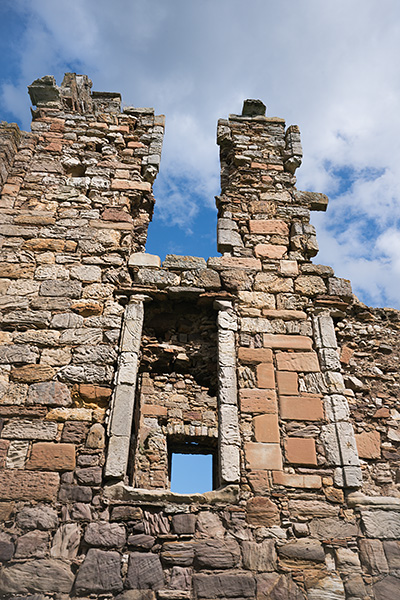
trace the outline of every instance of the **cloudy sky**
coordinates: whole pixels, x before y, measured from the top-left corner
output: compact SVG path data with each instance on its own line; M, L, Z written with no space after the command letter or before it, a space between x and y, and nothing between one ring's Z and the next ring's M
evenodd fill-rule
M18 122L25 130L31 125L26 86L38 77L52 73L60 84L65 70L86 73L93 81L93 90L121 92L126 105L153 106L158 114L166 113L167 125L161 168L155 190L157 203L155 217L149 231L148 252L164 255L170 252L208 256L216 254L214 197L219 191L219 163L215 135L217 118L240 112L244 98L261 98L268 106L268 115L284 117L287 123L300 125L305 160L298 174L298 189L328 193L330 204L327 212L313 215L321 251L314 261L333 266L338 276L350 278L357 296L367 304L400 307L400 1L392 0L112 0L0 0L0 119Z

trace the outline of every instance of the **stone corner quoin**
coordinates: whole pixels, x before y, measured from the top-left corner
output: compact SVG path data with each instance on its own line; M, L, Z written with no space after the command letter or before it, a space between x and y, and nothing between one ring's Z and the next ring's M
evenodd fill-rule
M0 123L0 579L0 596L6 600L22 597L48 598L117 597L121 600L188 600L226 598L381 600L398 597L400 546L399 310L367 308L353 296L350 281L335 276L331 267L315 263L318 246L309 211L326 210L328 198L320 193L297 190L295 172L303 160L299 128L267 114L261 100L245 100L242 113L218 120L217 133L221 164L221 191L217 199L217 257L167 256L165 261L146 252L147 229L155 208L152 185L159 171L165 120L150 108L122 107L120 93L93 91L89 77L68 72L59 86L51 76L42 77L27 87L34 107L31 133L20 131L16 124ZM190 488L181 494L171 491L171 456L181 453L212 454L212 485L207 492Z

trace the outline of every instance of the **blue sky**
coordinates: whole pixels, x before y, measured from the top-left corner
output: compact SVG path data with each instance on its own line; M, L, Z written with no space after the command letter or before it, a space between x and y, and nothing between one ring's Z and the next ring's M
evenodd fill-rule
M313 216L321 252L313 261L333 266L338 276L350 278L360 300L373 305L400 306L400 71L397 58L400 53L400 5L398 0L302 0L247 0L204 0L195 3L184 0L113 0L0 0L0 119L18 122L25 130L31 125L27 84L46 74L53 74L60 84L65 70L86 73L93 81L93 89L100 91L120 91L126 104L155 107L156 112L166 114L167 126L160 173L155 187L156 213L149 230L148 252L160 254L175 253L209 256L216 255L215 234L216 213L214 198L219 192L219 163L215 135L217 118L240 111L244 98L260 98L268 105L268 115L285 117L287 123L300 125L305 160L297 173L299 189L328 193L331 201L327 212Z

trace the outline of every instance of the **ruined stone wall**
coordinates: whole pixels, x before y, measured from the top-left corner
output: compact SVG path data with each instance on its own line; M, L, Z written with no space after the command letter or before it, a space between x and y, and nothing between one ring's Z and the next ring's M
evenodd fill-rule
M310 224L310 210L326 210L325 195L295 190L295 172L302 160L299 129L267 116L261 101L246 101L242 113L219 121L217 137L221 158L221 194L217 199L219 256L207 259L169 255L164 261L143 251L153 207L151 184L158 170L164 121L150 109L120 108L119 94L90 92L91 82L84 76L67 74L60 88L47 76L29 86L35 110L31 134L21 134L7 160L0 202L2 223L0 453L0 595L6 599L118 598L122 600L212 600L216 598L247 598L261 600L381 600L397 598L400 580L400 526L398 398L399 312L388 309L369 309L354 299L349 281L335 277L332 268L310 262L318 251L315 229ZM191 444L214 455L214 490L205 493L177 494L170 491L170 451Z

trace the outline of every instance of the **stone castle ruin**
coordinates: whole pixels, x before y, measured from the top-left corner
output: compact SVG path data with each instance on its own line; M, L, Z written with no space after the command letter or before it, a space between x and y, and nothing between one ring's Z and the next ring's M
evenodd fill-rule
M299 128L267 116L262 101L245 100L242 113L217 122L221 162L221 192L218 198L218 257L167 256L164 262L144 250L154 204L152 185L159 169L165 119L147 108L122 107L119 93L92 92L88 77L68 73L59 88L52 77L39 78L28 88L34 109L31 134L12 124L0 124L1 297L0 377L0 597L5 600L68 600L72 598L134 600L395 600L400 597L400 509L399 310L367 308L353 296L349 281L334 276L332 268L312 262L318 251L315 231L309 220L311 210L326 210L328 199L320 193L297 191L295 173L302 160ZM208 454L213 458L213 489L204 493L180 494L170 491L171 457L176 452Z

